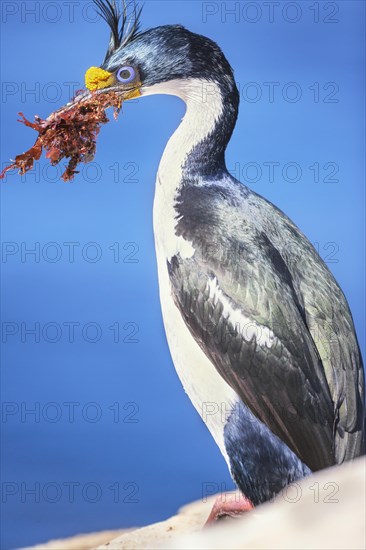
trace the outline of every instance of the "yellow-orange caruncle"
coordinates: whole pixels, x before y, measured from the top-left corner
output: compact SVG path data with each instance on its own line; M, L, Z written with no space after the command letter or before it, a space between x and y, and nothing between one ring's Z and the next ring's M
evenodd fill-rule
M92 67L87 70L85 77L85 83L88 90L93 91L111 86L115 82L115 78L113 74L98 67Z

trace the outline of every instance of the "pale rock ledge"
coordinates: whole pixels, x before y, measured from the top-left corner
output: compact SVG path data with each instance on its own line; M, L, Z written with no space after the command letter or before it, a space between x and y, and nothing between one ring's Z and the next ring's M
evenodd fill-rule
M360 458L353 462L317 473L303 480L276 498L274 502L263 505L237 520L225 520L210 528L202 529L211 509L214 499L209 499L205 502L196 502L183 507L176 515L164 521L141 528L121 532L115 531L84 535L33 547L38 550L143 550L147 549L184 550L218 549L235 550L362 550L366 549L366 458Z

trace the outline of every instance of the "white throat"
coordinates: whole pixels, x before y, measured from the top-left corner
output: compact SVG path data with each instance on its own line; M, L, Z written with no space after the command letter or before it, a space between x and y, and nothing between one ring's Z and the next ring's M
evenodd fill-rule
M177 253L186 258L192 256L194 252L191 243L175 235L175 229L177 221L177 215L175 204L177 192L181 185L183 177L183 168L187 157L194 147L205 139L213 130L223 111L223 105L220 90L215 83L199 79L179 79L155 85L141 90L142 95L163 94L179 96L186 104L186 113L180 125L168 142L160 163L157 176L154 206L154 230L157 252L165 255L168 260Z

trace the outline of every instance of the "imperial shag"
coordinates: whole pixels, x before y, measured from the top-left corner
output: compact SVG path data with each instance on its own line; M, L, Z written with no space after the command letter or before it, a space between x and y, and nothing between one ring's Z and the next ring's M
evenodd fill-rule
M245 497L236 507L242 510L270 499L288 484L314 471L355 458L364 452L364 372L352 317L345 296L325 264L305 236L283 212L231 176L225 165L225 151L237 120L239 97L231 66L216 43L179 25L168 25L139 32L139 15L136 11L129 29L125 6L122 14L110 0L94 0L111 29L110 44L102 67L88 69L86 81L89 90L116 91L125 99L153 94L177 95L186 103L186 115L167 145L158 169L153 215L161 304L166 334L174 364L185 390L210 431L226 460L234 480Z

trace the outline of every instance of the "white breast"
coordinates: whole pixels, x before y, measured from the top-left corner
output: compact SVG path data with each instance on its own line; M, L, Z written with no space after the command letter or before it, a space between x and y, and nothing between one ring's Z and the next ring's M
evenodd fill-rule
M238 398L234 391L218 373L215 367L193 338L172 298L165 256L156 242L160 296L164 324L170 351L175 368L185 390L191 401L210 431L230 467L229 460L225 449L223 432L226 421L230 413L234 411Z
M164 84L160 84L144 90L142 94L164 93L181 97L187 103L187 111L181 124L168 143L160 164L157 177L154 204L154 231L156 248L161 305L167 338L174 365L186 392L197 410L208 427L225 458L229 462L224 443L223 431L226 419L238 401L237 395L218 373L215 367L193 338L178 309L173 301L167 265L173 256L179 254L182 259L192 258L195 252L192 243L175 234L177 215L175 207L176 194L182 180L182 168L189 152L212 131L216 120L222 111L221 93L214 83L197 80L178 80Z

